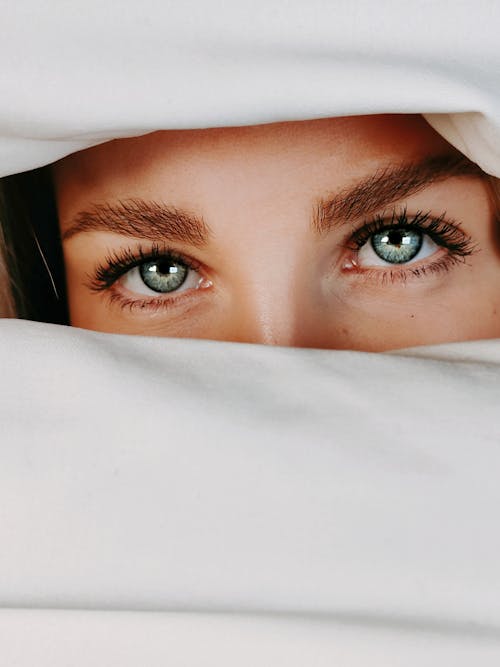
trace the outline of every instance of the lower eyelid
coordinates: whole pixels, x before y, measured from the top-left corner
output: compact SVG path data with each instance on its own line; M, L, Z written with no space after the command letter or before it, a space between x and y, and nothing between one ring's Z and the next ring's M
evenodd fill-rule
M156 312L160 310L167 310L182 305L186 305L190 300L190 290L186 290L186 293L182 293L178 296L165 297L141 298L137 296L133 297L131 293L126 293L119 290L113 290L112 288L105 293L105 298L108 299L110 304L115 305L123 310L127 309L132 312L136 310L145 311L151 311Z
M154 312L189 305L192 299L197 298L208 291L213 285L212 281L201 276L196 287L192 287L182 291L176 291L168 293L153 293L150 297L133 292L120 285L121 279L116 280L108 289L104 291L104 297L108 299L110 303L122 308L131 311L137 310L146 311L150 310Z
M414 262L407 265L399 265L359 267L355 265L349 268L342 268L343 275L352 276L353 280L360 280L364 284L371 286L380 286L384 287L393 284L405 284L410 281L421 280L422 278L444 274L451 270L455 265L465 263L465 258L463 257L444 252L437 252L421 261Z

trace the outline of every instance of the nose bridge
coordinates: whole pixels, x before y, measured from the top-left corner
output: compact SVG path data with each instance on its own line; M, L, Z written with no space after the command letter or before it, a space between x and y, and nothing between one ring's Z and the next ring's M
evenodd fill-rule
M295 311L294 304L286 296L274 294L264 294L260 291L252 291L251 285L247 285L248 288L237 297L238 303L234 311L234 327L238 340L245 342L252 342L270 345L295 345Z
M237 261L225 264L224 281L230 292L230 305L225 317L231 331L233 340L271 345L296 346L304 345L302 338L307 337L304 313L314 287L314 279L309 274L314 261L314 250L303 222L305 214L298 203L285 200L276 203L276 194L272 194L238 212L238 224L232 226L228 217L227 238L231 238L231 245L225 254L229 257L237 257ZM237 227L237 237L234 231Z
M293 262L282 257L269 267L261 266L266 262L256 262L252 270L248 267L239 281L234 284L231 309L232 327L236 339L242 342L252 342L270 345L300 346L298 321L300 316L300 294L294 279Z

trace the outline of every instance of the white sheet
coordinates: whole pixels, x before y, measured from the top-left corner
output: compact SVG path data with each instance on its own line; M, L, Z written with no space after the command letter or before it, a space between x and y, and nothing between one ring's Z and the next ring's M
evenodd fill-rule
M264 656L269 641L281 658L263 664L302 664L303 651L320 649L316 664L327 664L345 654L348 664L422 664L422 657L455 656L465 665L464 656L500 657L500 534L498 524L500 461L500 340L462 343L388 354L310 350L206 341L117 336L52 325L1 320L1 372L7 381L1 403L2 461L0 488L0 594L3 608L108 610L110 614L1 613L5 645L23 666L35 655L18 640L24 623L28 636L44 635L51 666L65 664L63 645L56 641L52 624L68 629L68 641L76 656L89 633L115 657L129 642L139 651L149 630L153 634L152 665L172 651L177 664L215 664L219 646L228 659L238 646L226 633L242 633L241 651L256 638L255 655ZM193 633L193 647L171 638L180 623L182 633ZM125 616L116 610L163 612L157 616ZM196 640L198 629L214 643L206 652ZM366 662L367 656L392 655L396 662ZM70 664L90 664L86 652Z
M54 325L0 320L0 663L20 667L201 665L346 666L498 665L500 661L500 585L498 511L500 504L500 341L470 342L381 355L98 334ZM0 51L0 174L34 168L97 142L163 128L218 126L359 113L422 112L440 132L492 174L500 175L498 1L450 2L289 1L207 1L79 2L19 0L3 5Z
M244 667L305 667L434 667L444 665L494 667L498 665L498 635L487 628L431 623L408 623L404 620L342 619L297 615L291 617L265 614L174 613L37 610L0 610L0 641L2 648L2 658L8 665L36 667L134 667L145 665L149 667L218 667L222 665Z
M221 0L121 0L49 1L18 0L2 5L2 38L0 42L0 175L26 170L55 160L77 150L118 136L135 135L162 128L182 128L248 124L281 120L385 112L425 112L436 129L490 172L500 176L500 50L498 46L499 4L497 0L456 0L452 6L445 0L334 0L235 0L226 3Z

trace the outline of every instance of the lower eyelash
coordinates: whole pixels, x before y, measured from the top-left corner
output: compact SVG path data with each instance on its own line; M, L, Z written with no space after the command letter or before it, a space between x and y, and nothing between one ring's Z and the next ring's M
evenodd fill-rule
M466 263L466 258L458 255L447 254L448 255L432 262L426 265L417 266L413 268L409 267L406 269L391 269L387 270L373 268L361 269L355 273L361 277L372 285L377 283L381 286L389 284L402 283L404 284L413 278L421 278L430 274L436 274L449 271L454 265Z
M177 304L178 298L174 297L164 298L140 299L134 299L125 297L117 292L110 291L107 296L111 304L115 303L122 309L127 309L131 312L138 310L146 310L156 312L169 309Z

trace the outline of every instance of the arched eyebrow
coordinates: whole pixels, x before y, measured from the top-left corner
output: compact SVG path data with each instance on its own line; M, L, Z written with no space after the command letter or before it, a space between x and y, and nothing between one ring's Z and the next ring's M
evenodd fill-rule
M157 202L133 198L134 199L121 200L116 203L93 204L88 210L79 211L73 218L68 227L61 235L63 241L83 232L102 231L115 233L126 236L156 241L160 238L167 238L172 241L185 243L197 247L202 247L206 245L211 234L210 228L201 217L184 210Z
M469 160L464 155L447 155L430 156L418 162L405 163L396 166L390 165L379 170L353 185L338 192L330 198L319 199L313 212L312 227L317 234L326 234L334 228L363 216L368 216L385 206L423 190L434 183L458 176L470 175L484 177L484 173L479 166Z

